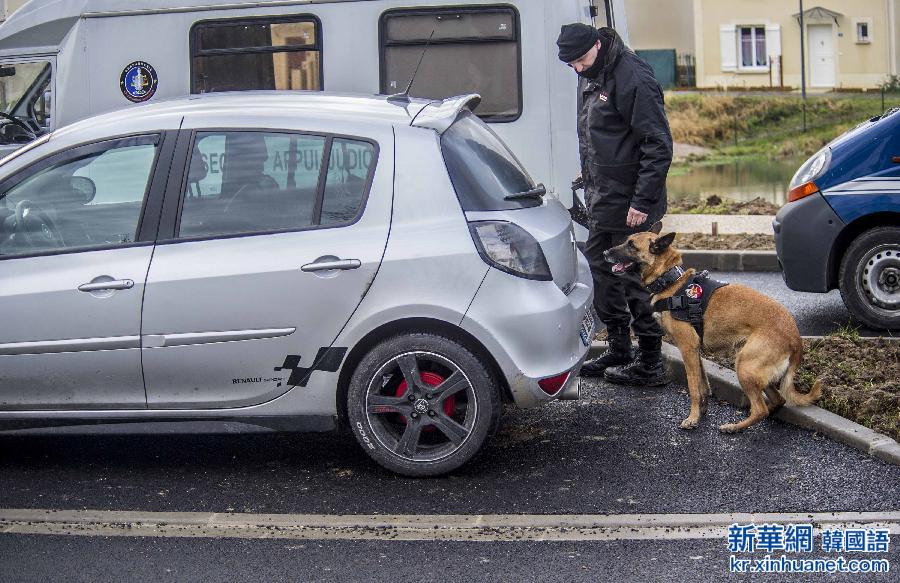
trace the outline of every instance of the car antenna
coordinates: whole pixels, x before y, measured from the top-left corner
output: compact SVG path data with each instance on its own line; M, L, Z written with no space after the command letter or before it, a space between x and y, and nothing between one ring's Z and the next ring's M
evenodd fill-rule
M428 39L414 71L408 84L404 92L391 95L386 100L390 102L409 104L411 100L410 99L409 94L425 55L430 45L436 29L433 29Z

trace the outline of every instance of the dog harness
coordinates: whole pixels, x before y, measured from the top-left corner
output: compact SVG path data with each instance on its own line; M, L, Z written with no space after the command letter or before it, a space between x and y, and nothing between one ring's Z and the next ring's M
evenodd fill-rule
M709 278L708 270L695 274L685 282L677 292L670 297L656 301L653 305L654 312L670 311L673 318L690 323L697 332L702 342L703 336L703 317L710 299L715 291L729 284ZM683 276L685 270L677 265L647 287L654 294L659 293Z

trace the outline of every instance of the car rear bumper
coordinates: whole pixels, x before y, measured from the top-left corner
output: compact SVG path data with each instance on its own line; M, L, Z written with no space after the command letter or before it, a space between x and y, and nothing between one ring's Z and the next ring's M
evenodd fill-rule
M593 299L593 285L587 261L579 251L576 282L567 295L553 283L529 280L513 276L494 269L490 269L462 322L462 327L479 339L495 358L511 391L515 403L521 407L533 407L561 397L571 398L578 382L577 374L586 357L593 334L591 329L587 346L582 342L579 333L585 313L591 308ZM549 394L538 385L540 380L560 375L568 372L569 376L559 390Z
M834 243L844 224L820 192L794 202L784 205L778 213L773 223L777 255L786 285L792 290L811 292L827 292L831 287L830 274L833 273L832 254Z

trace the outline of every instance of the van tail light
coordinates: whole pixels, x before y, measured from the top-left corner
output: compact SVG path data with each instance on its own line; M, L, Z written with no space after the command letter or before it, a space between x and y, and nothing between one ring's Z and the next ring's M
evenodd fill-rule
M567 381L571 373L572 372L568 371L559 375L542 379L538 381L540 388L546 393L551 396L556 394L560 391Z
M819 191L819 189L814 182L810 181L793 188L788 192L788 202L792 202L806 197Z

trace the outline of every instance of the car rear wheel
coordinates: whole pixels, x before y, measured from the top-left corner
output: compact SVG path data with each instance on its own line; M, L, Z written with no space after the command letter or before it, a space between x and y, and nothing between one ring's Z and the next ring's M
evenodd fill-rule
M839 277L841 294L845 304L857 320L869 327L881 329L900 329L900 227L879 227L865 232L855 239L847 250L841 264Z
M440 475L458 468L476 455L496 428L500 409L498 383L488 365L455 340L431 333L410 333L389 338L376 346L361 360L352 377L348 393L348 418L354 434L366 453L382 466L397 473L418 477Z

